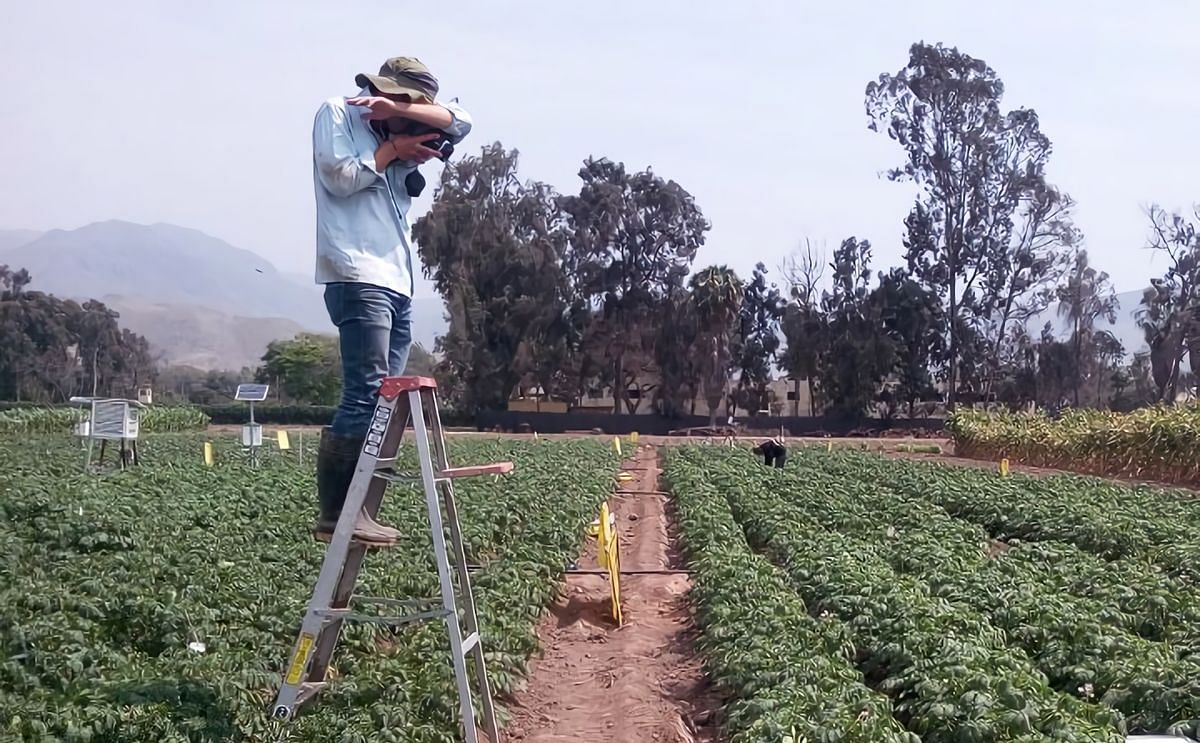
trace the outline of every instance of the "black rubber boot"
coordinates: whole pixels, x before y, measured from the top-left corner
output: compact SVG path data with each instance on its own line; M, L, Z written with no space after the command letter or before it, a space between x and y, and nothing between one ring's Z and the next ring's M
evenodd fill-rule
M322 524L335 525L345 501L346 493L352 479L363 441L362 437L338 436L327 427L322 430L319 449L316 474L319 506L319 520Z
M347 437L334 434L328 427L322 433L317 466L317 476L319 512L314 534L317 539L323 541L331 540L344 505L348 489L352 481L365 437ZM356 515L353 536L356 541L378 546L395 544L401 534L398 530L378 524L363 509Z

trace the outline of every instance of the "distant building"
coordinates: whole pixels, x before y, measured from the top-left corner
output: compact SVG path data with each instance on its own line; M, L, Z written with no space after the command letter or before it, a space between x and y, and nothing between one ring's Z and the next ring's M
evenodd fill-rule
M545 399L540 387L532 386L517 389L508 404L508 410L532 412L566 412L611 413L617 408L613 388L601 385L591 385L582 398L573 404ZM772 381L768 386L769 406L766 410L748 410L738 405L733 414L737 420L759 416L798 416L821 415L822 408L812 408L808 380L797 381L780 378ZM660 380L656 373L645 373L627 392L628 399L636 402L634 415L656 415L653 399ZM707 400L698 395L685 409L701 416L708 416L709 412ZM726 400L723 399L717 411L720 419L726 419ZM623 407L620 413L629 414Z

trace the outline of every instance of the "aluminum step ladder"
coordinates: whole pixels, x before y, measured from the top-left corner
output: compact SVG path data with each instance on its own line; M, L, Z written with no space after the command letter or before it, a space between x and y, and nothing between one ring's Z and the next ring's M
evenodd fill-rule
M368 621L393 626L433 619L444 619L448 630L465 743L478 743L480 725L491 743L500 743L495 709L486 670L483 649L452 482L459 477L506 474L514 468L510 462L470 467L450 468L436 397L436 381L421 377L387 377L381 384L379 398L337 526L331 539L274 707L273 717L290 721L299 709L327 686L326 676L344 621ZM419 480L423 485L441 592L440 598L414 599L354 597L354 590L368 546L353 539L354 524L360 507L375 518L388 482ZM404 432L411 421L421 472L408 474L395 471ZM481 720L475 720L467 658L473 659L475 687L480 700ZM387 607L398 615L385 617L353 611L352 604ZM445 535L448 525L449 545Z

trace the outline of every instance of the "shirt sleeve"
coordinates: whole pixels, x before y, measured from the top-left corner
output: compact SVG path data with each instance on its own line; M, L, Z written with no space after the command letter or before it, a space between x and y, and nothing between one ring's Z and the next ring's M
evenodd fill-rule
M472 120L467 111L457 104L457 100L448 102L442 104L452 115L453 120L449 127L444 130L449 140L456 145L463 141L472 128Z
M313 130L313 146L314 160L320 181L329 192L340 197L346 197L364 189L377 182L383 176L375 169L374 146L367 152L360 151L350 136L345 109L334 106L326 101L316 113Z

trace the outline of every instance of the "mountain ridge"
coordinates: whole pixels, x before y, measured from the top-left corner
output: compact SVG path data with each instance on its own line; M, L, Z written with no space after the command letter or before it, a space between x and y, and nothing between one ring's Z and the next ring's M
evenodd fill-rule
M3 264L3 257L8 251L22 246L38 238L44 233L40 231L24 229L0 229L0 264Z
M302 331L336 334L325 310L322 288L309 276L280 270L253 251L238 247L196 229L162 222L149 225L109 219L70 230L0 230L0 264L27 269L31 276L30 288L73 299L100 299L121 314L121 325L144 336L166 363L191 365L203 369L234 369L257 364L270 340L291 337ZM429 349L445 327L440 296L413 300L414 340Z
M5 252L5 262L28 269L32 277L31 287L69 297L88 297L108 294L145 299L155 302L199 305L249 317L285 317L314 330L331 329L322 304L313 301L314 289L307 290L284 277L272 264L251 251L239 248L198 230L162 223L143 225L117 220L92 223L73 230L50 230L30 242Z

